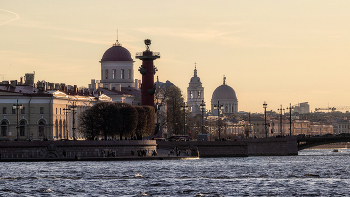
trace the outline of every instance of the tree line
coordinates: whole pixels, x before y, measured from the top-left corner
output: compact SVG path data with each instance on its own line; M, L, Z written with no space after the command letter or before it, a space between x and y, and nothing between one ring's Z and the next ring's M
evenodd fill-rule
M154 107L150 106L133 106L129 104L125 103L109 103L101 102L93 106L89 109L83 112L80 119L80 130L84 135L86 139L92 140L103 137L106 141L110 137L115 138L119 136L121 140L125 137L131 137L136 139L141 140L143 136L146 136L154 134L155 111Z

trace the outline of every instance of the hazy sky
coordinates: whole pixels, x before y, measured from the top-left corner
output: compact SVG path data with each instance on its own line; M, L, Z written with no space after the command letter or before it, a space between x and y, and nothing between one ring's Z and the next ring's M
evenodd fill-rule
M350 106L350 85L349 80L350 66L350 1L295 0L273 1L256 0L228 1L196 0L160 1L119 1L115 0L87 1L69 0L51 1L43 0L19 1L13 0L9 1L1 0L0 7L0 58L1 62L0 81L18 79L26 73L36 72L35 80L44 80L56 83L63 83L87 87L91 79L100 79L100 61L104 52L115 42L119 30L119 42L130 51L134 59L135 78L141 79L138 68L141 64L140 60L135 59L135 53L145 50L143 39L152 39L151 50L161 53L161 58L155 61L160 81L168 80L180 87L185 96L196 62L199 76L205 89L205 100L208 110L213 91L222 84L224 74L227 84L235 90L239 101L239 111L262 112L264 100L268 105L267 110L277 110L281 104L285 107L291 103L309 102L311 108L333 106Z

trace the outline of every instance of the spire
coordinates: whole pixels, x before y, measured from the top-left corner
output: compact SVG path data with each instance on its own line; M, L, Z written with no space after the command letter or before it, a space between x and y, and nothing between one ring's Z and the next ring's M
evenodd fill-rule
M194 73L194 77L197 77L197 72L196 65L196 61L195 63L195 68Z
M121 45L118 40L118 28L117 31L117 39L115 44L112 45L114 46L121 46Z
M226 78L224 74L223 79L223 85L226 85Z

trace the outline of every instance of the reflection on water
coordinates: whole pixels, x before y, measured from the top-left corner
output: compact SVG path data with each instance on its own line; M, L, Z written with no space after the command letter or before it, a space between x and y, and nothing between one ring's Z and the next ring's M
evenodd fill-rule
M348 161L350 153L349 149L339 149L339 153L329 149L322 150L304 150L299 152L299 156L285 156L230 158L203 158L195 160L185 160L129 161L87 162L83 161L71 162L40 162L30 163L26 162L10 163L1 163L0 177L0 196L137 196L246 196L345 196L349 194L350 174Z

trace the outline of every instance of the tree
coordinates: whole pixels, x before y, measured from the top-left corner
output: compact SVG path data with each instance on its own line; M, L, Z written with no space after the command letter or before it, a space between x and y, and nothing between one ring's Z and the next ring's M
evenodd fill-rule
M147 125L147 118L146 109L143 108L145 107L140 106L136 106L135 109L137 110L138 114L138 123L137 127L135 131L136 136L138 140L142 140L142 136L146 133Z
M146 125L146 129L144 135L152 135L154 133L155 119L155 111L154 107L150 106L143 106L144 110L145 108L145 113L147 114L146 119L147 117Z
M84 111L80 119L80 124L78 125L81 125L80 130L84 135L86 139L93 140L101 134L99 130L96 127L97 118L96 115L96 108L91 108L88 110Z
M118 123L115 127L115 134L119 134L121 141L122 137L126 135L130 135L134 134L136 127L137 129L138 119L138 113L136 109L132 106L130 104L124 103L117 103L113 104L115 105L117 109L117 113L113 120L117 123Z
M184 99L182 96L181 91L177 86L173 85L166 89L165 88L164 95L165 101L167 104L167 124L168 132L172 130L171 134L177 134L177 135L182 133L183 123L184 118L183 115L184 115L181 109L181 105L182 107L184 103Z

